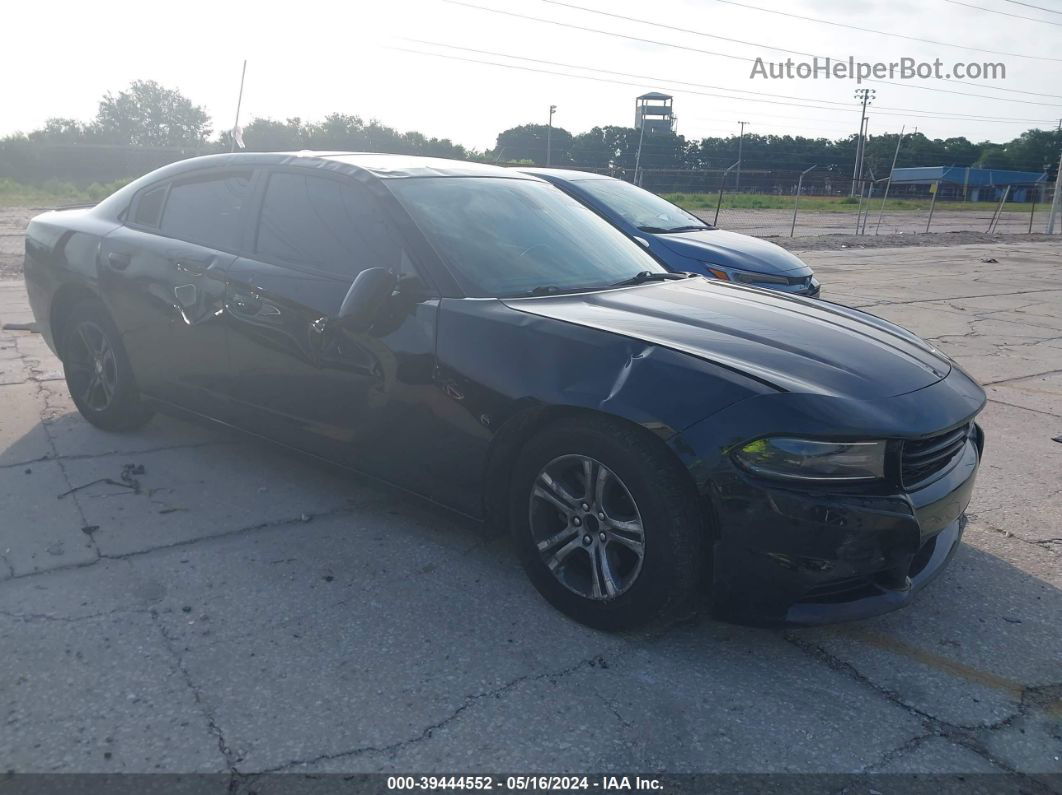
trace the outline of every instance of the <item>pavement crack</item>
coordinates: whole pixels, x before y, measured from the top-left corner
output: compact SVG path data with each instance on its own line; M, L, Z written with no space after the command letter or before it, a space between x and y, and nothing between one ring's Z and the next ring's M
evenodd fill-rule
M913 751L926 740L940 735L933 730L912 737L900 745L886 752L875 761L865 765L858 771L862 773L872 773L877 772L891 762Z
M39 417L39 421L51 450L53 458L57 459L57 464L63 480L69 490L74 488L65 465L59 458L59 451L45 415L49 412L49 393L44 381L33 381L36 385L36 392L44 408ZM81 522L81 528L91 525L78 499L77 494L73 493L71 498ZM87 545L93 552L98 561L100 555L100 550L95 540L91 535L87 535ZM39 360L30 358L27 354L19 349L16 339L16 347L24 367L28 367L28 360L39 364Z
M1062 369L1056 369L1043 372L1035 373L1009 378L992 381L983 382L981 386L989 386L1009 383L1011 382L1025 380L1055 374L1062 373Z
M121 614L141 614L149 612L146 608L138 608L125 607L112 610L99 612L78 616L61 616L48 613L21 613L5 610L0 610L0 616L26 623L45 622L74 623L99 619Z
M993 755L981 739L985 735L1010 728L1034 709L1050 707L1060 701L1056 685L1036 686L1021 686L1016 705L1016 710L1006 717L990 724L968 725L951 723L922 710L907 702L897 693L875 682L851 664L830 653L822 647L796 636L791 632L785 632L782 637L788 642L833 670L847 676L923 722L927 733L911 739L862 771L868 772L909 750L930 736L936 735L965 748L999 769L1022 778L1035 792L1048 792L1042 782Z
M123 553L106 553L97 551L97 557L92 560L44 569L14 574L2 581L5 582L93 567L103 561L124 561L178 548L182 548L216 540L230 538L259 531L295 525L301 525L314 520L350 514L376 504L391 504L389 498L379 497L344 505L333 509L317 512L301 512L295 515L274 520L270 520L206 536L182 540L171 543ZM75 500L77 495L71 495Z
M56 454L48 454L36 458L4 464L0 464L0 470L31 465L36 463L91 460L95 459L119 456L124 457L179 450L186 450L214 446L221 446L234 443L226 440L209 440L200 442L165 445L140 449L128 450L108 450L95 453L71 454L60 455ZM47 433L47 423L42 420L42 425Z
M1009 407L1020 409L1056 418L1062 418L1062 415L1046 411L1039 409L1035 409L1005 401L999 399L994 397L987 397L988 402L996 403L1001 405L1005 405Z
M586 668L596 666L600 659L600 655L594 655L562 669L539 674L528 674L517 677L498 687L469 696L445 717L429 725L414 736L385 745L375 746L361 746L343 751L323 754L307 759L292 760L278 766L260 771L259 775L283 772L323 762L349 758L371 753L395 754L405 748L431 739L434 734L460 718L463 713L481 701L502 696L524 684L543 680L556 681Z
M1057 552L1053 545L1062 544L1062 537L1055 537L1044 539L1031 539L1023 537L1012 532L995 526L984 521L979 513L971 513L967 515L969 522L976 522L976 529L983 529L1030 546L1036 546L1051 552ZM996 510L995 508L981 510Z
M168 632L157 611L152 609L149 614L161 637L164 645L173 660L176 672L182 677L196 704L207 723L208 729L216 739L219 751L231 778L240 775L236 766L237 758L218 723L213 710L207 702L205 696L192 677L185 664L183 652L179 647L179 641Z

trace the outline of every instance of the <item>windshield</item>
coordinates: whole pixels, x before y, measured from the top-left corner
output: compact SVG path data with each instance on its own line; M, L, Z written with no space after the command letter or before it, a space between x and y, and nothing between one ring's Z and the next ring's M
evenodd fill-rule
M619 215L627 222L643 231L657 233L695 229L712 228L702 220L660 197L621 179L597 179L575 180L580 188Z
M503 178L449 177L394 180L388 185L438 251L445 258L465 292L475 297L504 297L603 288L645 272L664 273L664 269L638 245L592 211L554 187L539 181Z

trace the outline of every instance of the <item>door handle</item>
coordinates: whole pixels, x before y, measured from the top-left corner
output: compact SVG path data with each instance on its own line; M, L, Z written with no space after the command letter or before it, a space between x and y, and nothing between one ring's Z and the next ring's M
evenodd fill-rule
M114 270L123 271L131 264L131 255L123 252L112 251L107 254L106 259L109 266Z
M247 315L254 315L258 314L262 307L261 299L256 296L241 292L237 292L233 294L229 304L230 308L237 313Z

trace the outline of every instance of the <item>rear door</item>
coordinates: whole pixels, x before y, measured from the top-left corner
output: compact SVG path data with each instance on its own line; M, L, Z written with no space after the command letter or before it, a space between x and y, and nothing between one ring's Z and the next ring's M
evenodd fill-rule
M230 377L223 312L225 293L225 270L234 260L246 234L253 173L249 170L211 170L147 188L134 199L126 225L112 232L101 244L100 285L122 335L140 388L147 393L195 410L218 416L222 413Z
M400 233L369 188L345 175L329 175L304 169L275 169L263 174L258 221L250 246L252 253L231 265L226 305L234 375L232 395L238 423L264 435L425 492L429 491L429 465L425 453L434 438L431 404L438 398L433 385L437 300L429 294L416 303L394 299L377 324L366 333L347 333L333 322L355 276L367 267L385 267L404 278L420 278Z

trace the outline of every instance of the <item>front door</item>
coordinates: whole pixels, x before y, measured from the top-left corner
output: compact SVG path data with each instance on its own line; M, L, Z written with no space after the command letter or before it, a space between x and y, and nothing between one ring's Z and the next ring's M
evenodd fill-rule
M384 267L408 278L416 274L403 242L368 189L348 178L311 175L296 170L276 170L265 180L256 232L251 243L253 255L239 259L229 268L226 312L234 374L232 392L234 413L241 425L266 436L424 492L430 491L431 401L438 399L433 385L437 300L404 301L397 295L367 333L348 333L333 320L356 274L369 267Z
M141 391L186 407L217 416L223 411L230 375L223 310L225 295L225 272L234 260L244 234L244 215L251 188L251 171L213 172L148 189L134 201L129 222L104 238L100 250L100 285L122 337Z

